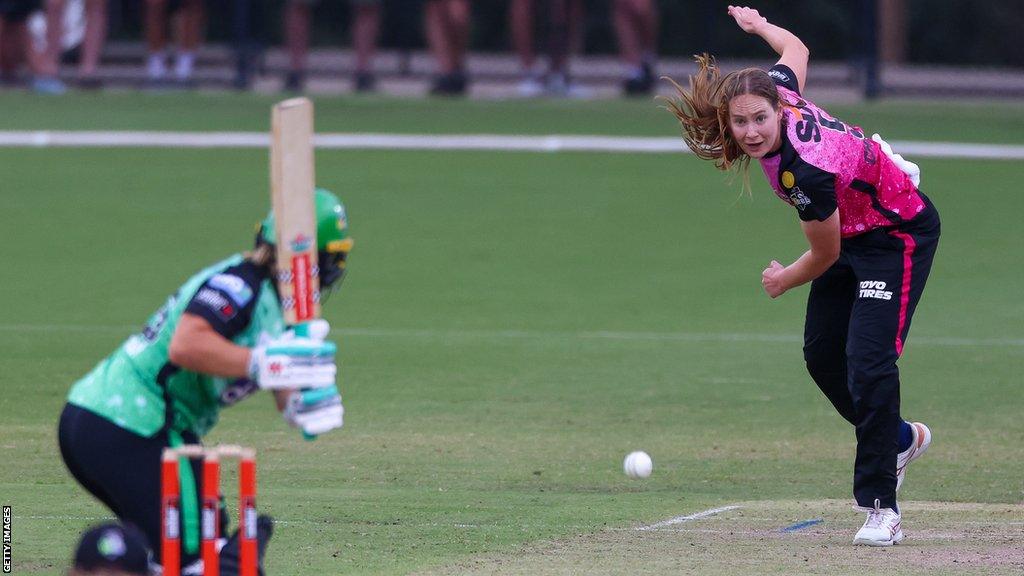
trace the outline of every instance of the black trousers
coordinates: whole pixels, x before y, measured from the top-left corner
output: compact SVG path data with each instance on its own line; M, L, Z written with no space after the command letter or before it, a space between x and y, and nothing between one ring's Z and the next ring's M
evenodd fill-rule
M856 428L857 452L854 470L854 496L859 506L871 507L878 498L882 507L896 508L896 463L900 422L900 382L897 364L907 337L913 315L928 277L940 234L939 214L926 198L927 207L911 221L891 228L879 229L843 240L840 258L829 270L812 282L807 307L804 341L804 355L809 373L840 414Z
M162 431L151 437L139 436L87 410L68 404L61 414L58 432L59 445L64 462L71 474L84 488L103 503L123 522L133 524L145 534L156 560L160 562L161 508L161 461L163 448L170 446L166 431ZM194 459L191 463L196 484L196 494L202 494L200 463ZM182 551L183 566L198 558L198 554L186 554ZM184 435L185 443L198 443L196 436ZM222 512L222 527L227 518Z

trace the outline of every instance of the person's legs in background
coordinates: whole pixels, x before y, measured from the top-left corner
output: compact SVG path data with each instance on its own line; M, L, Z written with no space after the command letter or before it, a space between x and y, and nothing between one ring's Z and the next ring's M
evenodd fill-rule
M285 6L284 23L284 32L288 61L288 69L283 90L291 92L300 92L304 90L307 72L311 14L316 0L288 0Z
M465 69L465 60L468 44L470 17L470 7L467 0L427 0L424 6L424 21L427 41L438 67L438 75L430 94L441 95L461 95L466 92L468 81Z
M356 62L353 83L354 89L358 92L372 91L375 87L375 78L373 70L373 60L376 52L381 18L381 0L351 0L354 13L353 26L351 35Z
M28 36L24 16L12 13L0 13L0 80L6 85L12 85L17 82L18 69L26 61Z
M517 88L519 95L526 97L532 97L540 95L544 89L543 81L544 73L544 68L537 60L535 47L534 30L535 23L534 6L534 0L511 0L509 7L509 24L511 44L519 62L521 79Z
M30 43L27 48L28 61L33 73L32 88L35 92L45 94L62 94L66 91L66 87L59 77L59 67L62 50L63 22L65 6L64 0L45 0L44 5L46 24L46 34L45 47L41 50L37 50Z
M167 74L167 62L169 55L167 48L167 0L145 0L144 31L148 55L146 69L147 79L151 82L158 82L163 80Z
M97 76L97 72L99 61L106 38L108 22L108 0L85 0L85 31L82 44L78 73L78 85L82 88L96 88L100 86L100 82Z
M647 94L653 89L655 78L654 68L656 59L658 28L657 10L653 0L614 0L613 11L613 21L619 44L620 56L627 70L623 86L625 93L629 95Z
M182 0L173 21L176 33L177 49L174 71L175 80L180 83L188 83L192 81L195 59L199 48L202 43L205 13L203 0Z

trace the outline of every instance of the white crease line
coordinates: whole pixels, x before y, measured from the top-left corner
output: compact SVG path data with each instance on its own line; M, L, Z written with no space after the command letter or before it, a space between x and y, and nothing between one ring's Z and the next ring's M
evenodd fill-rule
M550 332L530 330L472 330L342 328L332 328L332 334L352 337L410 338L443 339L461 338L478 339L485 338L508 339L551 339L558 340L583 339L625 341L738 342L785 343L802 343L802 336L795 334L744 333L587 331L567 332ZM1024 338L978 338L913 336L907 341L911 347L915 345L947 347L984 347L997 346L1024 347ZM136 331L138 326L35 324L0 324L0 332L74 332L121 333L126 336Z
M466 150L546 152L690 153L679 137L619 137L595 135L543 135L539 136L487 134L471 135L435 134L324 133L316 135L315 144L320 149L448 150ZM269 144L269 134L260 132L73 131L0 131L0 147L145 147L168 148L266 148ZM907 158L920 157L1019 160L1024 159L1024 146L1017 145L946 142L892 141L892 146Z
M644 531L655 530L715 515L727 511L742 507L738 505L730 505L722 507L710 509L697 513L684 516L679 516L653 524L645 526L637 527L635 531Z

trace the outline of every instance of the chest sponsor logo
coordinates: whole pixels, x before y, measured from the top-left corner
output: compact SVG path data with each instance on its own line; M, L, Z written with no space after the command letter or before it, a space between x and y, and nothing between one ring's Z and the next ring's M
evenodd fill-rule
M859 298L871 298L883 300L891 300L894 292L885 290L887 286L886 282L880 281L872 281L863 281L859 283Z
M804 211L811 203L810 198L800 190L798 186L793 188L789 195L789 202L799 210Z
M209 286L220 290L227 294L237 305L243 306L251 300L253 295L252 289L248 285L243 279L237 276L228 274L217 274L208 281Z

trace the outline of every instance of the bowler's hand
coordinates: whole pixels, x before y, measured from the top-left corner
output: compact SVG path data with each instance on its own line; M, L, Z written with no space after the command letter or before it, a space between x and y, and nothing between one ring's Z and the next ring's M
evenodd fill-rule
M756 33L757 28L762 25L767 23L767 19L761 16L756 9L745 7L734 6L730 5L727 9L727 13L734 18L741 29L748 33Z
M782 283L782 279L781 275L785 268L777 261L773 260L769 266L762 273L762 284L765 291L770 298L775 298L782 294L786 291L786 287Z

